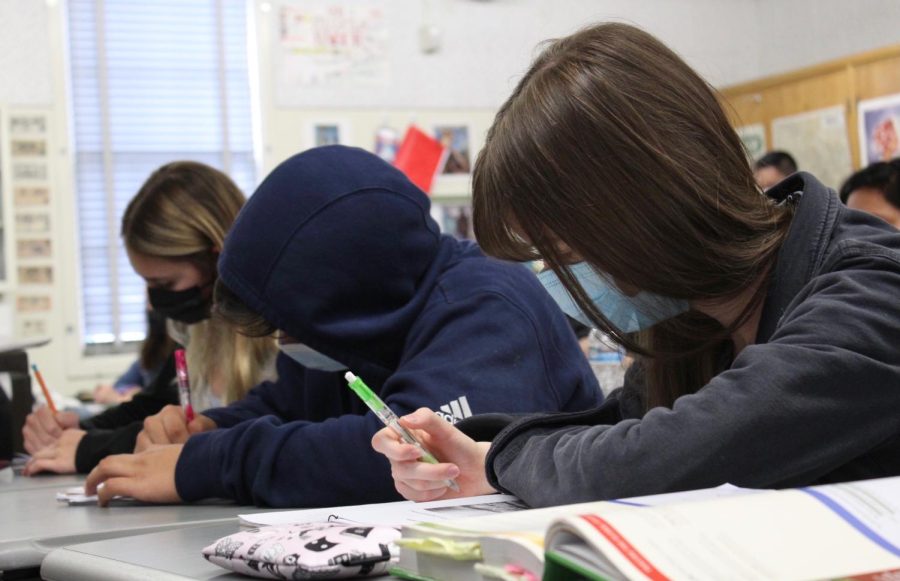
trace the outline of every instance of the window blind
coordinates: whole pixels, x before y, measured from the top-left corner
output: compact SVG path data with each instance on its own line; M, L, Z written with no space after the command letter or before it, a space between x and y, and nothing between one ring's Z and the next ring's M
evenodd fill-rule
M252 191L256 181L250 86L248 67L248 9L246 0L156 0L147 3L130 0L68 0L71 87L75 153L75 185L77 193L80 246L83 340L86 344L117 343L143 339L145 328L145 286L129 265L119 233L122 212L149 174L161 165L176 160L194 160L209 164L229 174L247 195Z

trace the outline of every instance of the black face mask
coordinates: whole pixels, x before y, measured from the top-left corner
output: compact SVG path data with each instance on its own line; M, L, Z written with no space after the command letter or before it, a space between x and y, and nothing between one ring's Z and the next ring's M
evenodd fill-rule
M198 286L180 291L173 291L160 288L148 288L148 298L154 312L166 317L189 325L197 323L210 317L211 302L208 297L203 297L203 288Z

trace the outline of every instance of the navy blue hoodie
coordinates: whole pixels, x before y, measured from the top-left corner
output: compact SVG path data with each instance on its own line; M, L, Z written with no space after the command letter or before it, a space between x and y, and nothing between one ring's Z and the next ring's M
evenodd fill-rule
M399 171L364 150L333 146L311 150L286 160L267 177L241 212L227 239L218 266L220 279L250 307L293 338L348 366L365 380L399 416L426 405L450 421L485 412L575 411L597 405L603 396L563 314L526 267L486 258L475 244L443 235L429 213L430 200ZM346 385L340 372L311 371L280 354L277 361L278 380L257 385L241 402L205 412L221 428L189 438L176 467L176 488L183 501L220 496L258 505L306 507L377 502L397 499L387 460L371 448L370 438L383 426Z

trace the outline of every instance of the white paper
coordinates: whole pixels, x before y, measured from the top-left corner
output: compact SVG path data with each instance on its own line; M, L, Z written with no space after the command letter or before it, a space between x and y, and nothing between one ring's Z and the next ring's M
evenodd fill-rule
M96 505L98 502L98 495L86 495L84 491L83 487L70 487L56 493L56 500L60 502L66 502L69 506ZM116 495L112 498L110 502L131 501L135 501L132 497ZM100 484L101 488L104 485Z
M523 509L526 507L515 496L495 494L490 495L417 503L410 501L315 509L248 514L239 515L242 524L252 526L276 525L309 522L336 522L363 523L372 525L399 526L424 521L441 521Z
M644 496L613 500L614 503L636 506L658 506L675 503L699 501L714 498L734 496L764 492L766 490L742 488L727 483L718 487L712 488Z

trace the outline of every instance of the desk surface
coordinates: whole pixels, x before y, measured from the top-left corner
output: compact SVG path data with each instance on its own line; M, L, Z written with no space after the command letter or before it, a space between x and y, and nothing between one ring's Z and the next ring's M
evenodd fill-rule
M210 580L249 579L243 575L233 574L205 560L201 554L201 550L219 538L238 531L239 523L236 518L225 522L178 529L104 541L80 544L54 550L44 559L41 569L42 578L55 581L70 580L78 581L135 580L171 581L189 579Z
M0 494L0 571L38 567L46 555L54 549L74 544L224 521L233 521L238 514L272 509L240 507L233 504L155 505L128 504L104 508L96 506L70 506L55 499L55 491L67 486L49 482Z
M70 475L41 474L31 477L24 477L19 474L15 474L12 468L7 468L0 471L0 494L32 489L51 489L54 491L81 485L87 476L74 474ZM0 535L0 539L4 538Z
M240 531L239 521L235 519L224 522L70 546L54 550L44 559L41 569L41 578L53 581L182 581L187 579L224 581L229 580L246 580L250 577L230 572L205 560L201 553L202 549L222 537ZM381 577L378 579L394 579L394 577Z

